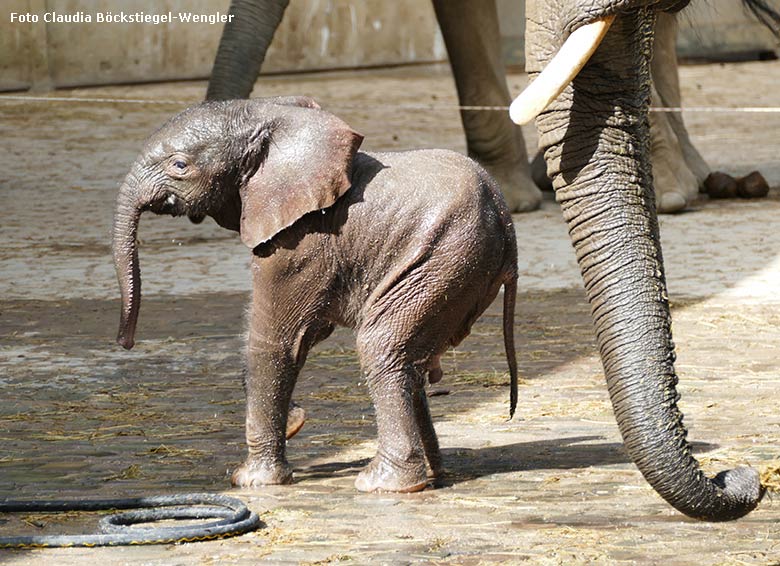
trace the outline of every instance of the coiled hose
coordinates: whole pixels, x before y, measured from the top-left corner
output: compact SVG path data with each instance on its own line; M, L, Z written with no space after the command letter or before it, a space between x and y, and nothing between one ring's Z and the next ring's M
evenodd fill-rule
M57 512L76 511L135 510L104 516L99 523L100 533L81 535L44 535L0 537L0 548L92 547L105 546L164 544L210 540L240 535L256 529L262 525L258 515L248 509L244 503L235 498L217 494L178 494L135 498L87 500L83 501L69 500L8 500L0 501L0 512ZM174 519L205 519L216 518L220 520L203 524L166 527L133 527L133 525Z

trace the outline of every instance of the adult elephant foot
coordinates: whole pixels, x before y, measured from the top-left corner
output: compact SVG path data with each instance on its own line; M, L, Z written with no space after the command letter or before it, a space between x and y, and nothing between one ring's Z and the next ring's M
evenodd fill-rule
M529 212L539 208L542 201L542 193L532 179L529 165L525 162L512 164L482 162L482 164L498 183L511 212Z
M666 113L656 112L650 114L651 152L651 159L653 175L653 181L658 213L673 213L681 211L688 207L697 198L700 188L709 172L707 168L703 177L699 179L686 160L682 145L686 140L679 139ZM652 102L654 106L662 106L660 98L653 88Z
M724 172L712 172L709 167L691 142L680 117L674 114L652 113L650 117L651 141L651 156L654 186L658 213L674 213L685 209L698 198L698 193L705 193L711 198L763 198L769 193L769 185L761 174L756 171L738 179ZM657 100L654 95L652 100L657 105Z
M409 493L417 492L425 489L428 483L428 478L424 461L420 459L414 462L410 462L401 467L378 454L358 475L355 482L355 487L361 492L386 492Z
M651 147L650 156L653 172L653 185L657 210L661 213L674 213L685 209L697 199L699 192L706 192L713 198L731 198L735 197L752 198L763 196L768 192L768 185L757 174L747 180L735 179L723 173L713 173L690 139L680 112L651 112L650 117ZM677 22L675 14L659 13L656 19L651 72L652 77L651 106L678 108L682 105L676 53ZM537 153L532 165L532 176L537 185L544 190L552 190L543 156Z
M290 484L293 480L293 475L292 468L285 462L281 462L269 463L250 457L232 473L231 484L237 487L256 487L264 485L271 485Z

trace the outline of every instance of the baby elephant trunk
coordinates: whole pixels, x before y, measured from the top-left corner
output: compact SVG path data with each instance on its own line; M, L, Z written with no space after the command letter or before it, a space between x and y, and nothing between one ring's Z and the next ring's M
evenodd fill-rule
M113 229L113 252L114 262L121 293L121 316L117 342L126 349L131 349L134 344L134 337L139 311L141 295L141 284L137 244L137 233L139 220L143 205L140 201L138 187L129 174L119 191Z

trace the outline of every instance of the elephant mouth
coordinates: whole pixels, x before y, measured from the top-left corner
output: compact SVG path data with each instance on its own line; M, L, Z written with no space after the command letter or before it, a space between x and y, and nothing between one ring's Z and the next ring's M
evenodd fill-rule
M172 193L167 193L149 203L146 208L156 214L161 215L168 215L176 217L182 216L188 213L188 207L184 200Z
M158 215L167 215L175 217L187 216L192 223L199 224L204 220L207 214L204 212L196 210L194 205L188 203L183 199L172 193L166 193L161 197L150 202L143 210L149 210Z

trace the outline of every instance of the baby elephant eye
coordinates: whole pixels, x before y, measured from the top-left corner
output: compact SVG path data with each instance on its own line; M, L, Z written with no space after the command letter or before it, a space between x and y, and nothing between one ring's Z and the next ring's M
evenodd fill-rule
M187 158L183 156L178 156L174 155L169 158L165 166L169 174L176 178L183 178L193 173L194 169Z

